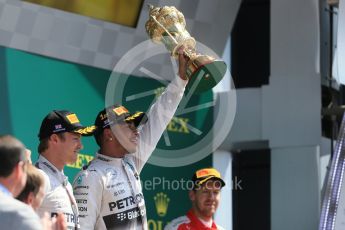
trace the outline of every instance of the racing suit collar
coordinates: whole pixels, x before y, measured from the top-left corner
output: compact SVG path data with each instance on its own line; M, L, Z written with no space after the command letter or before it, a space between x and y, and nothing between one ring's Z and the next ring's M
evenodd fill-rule
M125 157L120 158L110 157L102 154L98 152L97 151L96 154L95 159L96 159L106 164L110 165L117 166L117 167L122 165L126 171L127 166L133 173L133 174L137 180L139 179L139 175L136 169L135 168L134 163L129 159L128 155L123 156Z
M59 170L50 162L44 156L40 155L38 159L39 167L40 169L44 168L47 170L43 170L47 172L48 171L53 175L55 175L59 181L61 181L63 183L65 182L67 178L64 174L63 170Z
M95 158L99 160L104 162L112 164L110 163L122 163L120 162L124 159L122 158L116 158L107 156L100 153L98 152L100 151L96 152L96 156Z
M197 229L204 230L216 230L218 229L216 224L215 224L214 220L212 220L212 224L211 228L205 226L195 214L191 208L187 213L187 217L191 220L191 224Z

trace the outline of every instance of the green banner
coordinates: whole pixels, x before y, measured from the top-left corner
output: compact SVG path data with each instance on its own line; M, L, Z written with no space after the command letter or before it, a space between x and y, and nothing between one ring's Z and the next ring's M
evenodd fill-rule
M41 122L48 112L54 109L67 109L76 113L82 123L86 125L93 124L96 115L104 106L106 88L111 72L109 71L62 61L7 48L0 48L1 63L0 67L2 96L0 100L1 111L4 126L0 126L0 133L9 132L24 142L27 147L32 150L32 158L35 163L37 159L38 133ZM147 164L144 168L141 175L148 213L148 223L150 229L161 229L172 219L185 213L190 207L188 196L189 180L196 169L212 166L212 157L210 156L187 166L170 168ZM211 132L213 116L212 106L207 108L186 110L173 118L167 128L166 135L161 138L154 155L160 155L164 159L178 158L185 154L182 150L187 147L198 142L207 134ZM154 100L163 92L165 86L154 80L130 76L126 82L122 97L125 105L131 112L140 111L146 111ZM80 154L76 163L65 168L65 173L71 181L82 166L92 159L98 148L93 137L82 139L84 147ZM210 91L200 95L192 95L186 104L187 108L195 108L199 105L212 102L214 94ZM137 95L147 95L141 97Z

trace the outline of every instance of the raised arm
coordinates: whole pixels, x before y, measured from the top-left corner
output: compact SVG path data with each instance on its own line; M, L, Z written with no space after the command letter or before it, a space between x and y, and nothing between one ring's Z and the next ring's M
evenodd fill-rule
M150 156L154 150L162 134L166 128L168 124L172 118L182 98L184 93L185 87L188 81L185 72L188 58L184 56L183 51L183 47L179 51L179 77L177 77L169 84L165 90L153 105L150 109L148 113L148 119L147 123L143 126L140 132L140 139L138 147L138 150L135 154L135 162L139 173Z

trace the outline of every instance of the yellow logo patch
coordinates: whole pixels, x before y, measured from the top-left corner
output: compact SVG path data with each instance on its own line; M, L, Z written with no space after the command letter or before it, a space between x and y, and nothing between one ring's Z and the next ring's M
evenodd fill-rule
M219 172L214 169L210 168L211 169L202 169L197 171L196 174L197 178L208 176L214 176L219 178L221 177Z
M167 213L168 207L170 200L167 195L161 192L162 193L157 193L154 197L155 204L157 213L160 217L164 217Z
M76 115L77 114L69 114L71 115L67 115L66 117L71 124L79 123L79 121Z
M112 110L117 114L115 115L121 116L121 115L129 112L124 106L121 106Z

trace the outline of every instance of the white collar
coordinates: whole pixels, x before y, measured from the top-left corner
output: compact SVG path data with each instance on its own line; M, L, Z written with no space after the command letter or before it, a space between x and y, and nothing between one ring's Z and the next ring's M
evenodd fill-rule
M65 183L69 180L68 179L64 174L63 170L60 170L55 167L51 162L44 157L45 156L40 155L38 160L36 164L38 163L38 168L39 168L46 172L49 172L49 174L54 175L60 182L64 184ZM43 170L44 169L46 170Z
M203 220L203 219L198 217L198 218L206 227L211 228L213 223L213 220L211 219L208 221Z
M124 158L117 158L104 155L98 152L97 151L95 158L96 159L97 159L106 163L110 163L108 164L115 163L121 163Z

